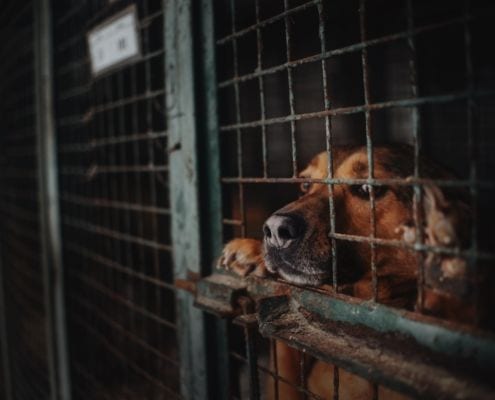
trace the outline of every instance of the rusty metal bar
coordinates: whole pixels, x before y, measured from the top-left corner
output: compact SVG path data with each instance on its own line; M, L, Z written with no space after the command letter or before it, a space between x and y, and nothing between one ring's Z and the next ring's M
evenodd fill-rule
M131 313L136 313L156 322L171 330L178 330L176 324L160 317L119 294L114 292L104 285L99 282L85 276L81 272L70 271L70 275L76 278L92 289L94 289L103 295L109 300L124 305L132 315L130 316L135 316Z
M84 196L74 195L68 192L66 194L62 193L61 200L70 203L77 205L91 207L112 208L131 211L161 215L170 215L171 211L167 208L163 208L152 205L142 205L138 203L130 203L122 201L115 201L104 198L93 198Z
M333 143L333 135L330 116L326 115L325 118L326 149L328 158L328 178L333 180L334 174L334 170L332 149ZM338 277L337 254L337 244L335 238L331 236L332 260L332 284L335 291L338 291ZM319 19L319 36L321 49L321 53L325 52L327 47L323 5L319 4L317 8ZM324 102L324 111L331 110L330 96L328 89L326 67L326 63L325 59L321 59L322 77L322 83ZM333 184L328 185L329 195L329 207L330 229L331 234L335 234L335 220L336 220L334 199L333 194Z
M259 8L259 0L255 0L255 8L257 27L256 26L257 48L257 68L259 71L263 70L262 60L263 42L261 29L260 25ZM263 124L261 127L262 131L262 148L263 170L263 176L266 177L268 176L267 170L268 166L267 153L266 130L266 125ZM258 86L259 90L260 102L261 119L262 121L266 119L265 99L264 88L263 76L258 76Z
M295 120L291 118L290 123L291 140L292 160L292 176L296 178L298 174L297 165L297 158L296 135L296 127ZM288 0L284 0L284 10L286 15L284 17L285 37L286 53L287 63L291 63L291 41L289 21L287 14L289 7ZM287 67L288 89L290 111L290 115L292 118L295 114L293 80L291 66Z
M142 246L146 246L155 249L167 251L172 251L171 245L159 243L141 237L128 234L119 229L118 222L108 225L110 226L114 225L115 229L110 229L102 226L89 223L84 220L66 217L62 224L74 228L92 233L109 238L116 239L114 242L117 246L116 254L117 258L121 256L120 246L120 242L134 243ZM109 209L116 213L117 209ZM115 220L118 221L117 217Z
M471 225L470 240L470 245L471 255L469 258L469 264L473 271L473 276L476 276L478 271L478 225L477 221L478 213L478 195L477 152L476 111L477 106L475 97L474 72L473 66L471 29L469 20L471 16L471 4L470 0L465 0L465 12L466 20L464 24L464 41L465 57L466 79L466 89L469 94L467 98L467 142L469 165L469 178L470 184L469 188L471 199L471 210L473 216ZM480 300L478 291L475 292L475 304L478 308ZM479 323L479 314L476 317Z
M492 384L480 375L479 371L489 371L493 366L495 350L495 339L485 333L415 313L392 309L378 304L339 295L330 296L324 293L277 282L268 282L258 279L251 279L248 285L248 292L259 297L259 321L262 334L283 341L300 350L304 350L323 361L340 366L380 384L386 384L396 390L423 398L447 395L451 398L463 398L467 395L487 399L489 394L493 392ZM461 370L454 367L452 359L464 366ZM423 363L426 356L429 360L428 364ZM313 334L307 335L309 329ZM412 380L411 373L416 377Z
M243 223L241 226L241 235L244 237L246 233L246 222L244 196L244 187L242 182L238 182L239 205L240 211L240 218ZM240 127L235 129L236 133L237 147L237 162L238 176L243 177L243 159L242 136L242 132ZM240 101L239 86L237 82L234 83L235 103L235 111L236 125L241 125ZM238 77L238 52L237 41L234 37L232 41L234 77ZM231 26L232 32L236 33L236 9L234 0L230 0Z
M166 138L168 135L166 131L158 132L149 131L147 132L139 133L128 135L124 135L120 134L113 137L104 138L91 140L89 143L87 141L76 143L65 144L59 147L59 153L83 151L88 151L103 146L108 146L126 143L128 142L149 141L162 138Z
M313 6L322 2L322 0L311 0L306 3L296 7L291 8L287 8L284 12L280 13L275 16L262 21L257 21L257 23L247 28L237 31L236 31L229 35L216 41L216 45L222 45L234 40L249 33L253 31L267 26L283 19L285 19L293 14L303 11Z
M263 124L268 125L287 123L294 121L305 120L315 118L321 118L328 116L347 115L399 107L413 107L426 104L436 104L464 100L470 96L475 97L491 97L495 95L495 90L476 90L473 94L466 91L456 92L448 94L427 96L415 98L410 98L373 103L367 105L363 105L348 107L334 108L329 110L284 116L284 117L269 118L263 121L252 121L221 126L219 131L229 131L241 129L258 127Z
M219 87L221 88L241 82L256 78L260 75L274 74L281 71L285 71L289 67L296 67L300 65L321 61L322 58L326 59L354 52L362 51L362 48L374 46L394 41L407 39L411 35L415 36L421 34L459 24L464 24L466 17L460 17L425 26L416 28L410 32L406 31L381 37L364 42L361 42L338 49L331 50L312 56L306 57L302 59L296 60L259 71L248 74L242 76L219 82ZM493 18L493 12L488 12L473 18L478 19Z
M311 178L265 178L245 177L241 178L235 177L226 177L222 178L222 183L238 183L240 182L253 184L264 183L270 184L273 183L290 183L299 184L304 182L325 184L340 185L361 185L366 184L376 186L382 186L395 185L399 186L430 185L436 185L440 187L468 187L472 183L468 180L436 179L419 178L419 179L410 178L404 179L397 178L385 179L374 179L362 178L358 179L348 178L317 179ZM477 180L476 185L480 188L491 189L495 188L495 184L487 180Z
M150 277L149 275L139 272L137 272L128 266L123 265L116 261L89 250L78 244L67 241L65 245L68 250L77 254L77 255L92 261L92 262L100 264L103 266L143 281L151 283L157 287L175 291L175 286L162 280L158 277Z
M411 0L408 0L406 5L407 21L407 29L410 34L408 37L407 42L409 53L409 66L411 94L414 97L418 97L417 67L415 39L412 33L414 29L414 19L413 4ZM422 143L419 133L420 121L420 113L418 107L416 106L411 108L412 126L412 136L414 152L414 178L419 180L420 176L419 166ZM414 185L413 188L414 193L413 198L413 217L416 236L416 245L422 245L424 241L422 211L421 207L422 201L422 185ZM418 311L423 310L424 294L424 254L421 252L415 252L418 271L417 294L417 303Z
M366 145L368 165L368 180L374 179L373 139L372 141L373 132L371 114L368 108L371 102L367 48L365 46L361 52L362 74L363 81L364 99L366 109L365 112L365 123ZM370 185L369 190L370 218L370 263L372 275L372 292L373 290L372 300L376 302L378 295L378 279L376 265L376 247L372 240L376 237L375 205L374 186ZM360 32L361 42L366 42L367 38L366 23L366 0L360 0L359 12L360 26Z

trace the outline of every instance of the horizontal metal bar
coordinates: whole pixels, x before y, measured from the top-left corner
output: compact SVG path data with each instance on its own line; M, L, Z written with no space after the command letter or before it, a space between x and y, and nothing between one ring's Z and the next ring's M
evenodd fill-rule
M470 327L411 312L391 308L383 305L317 289L302 288L284 282L250 277L247 281L249 295L259 299L259 320L261 333L265 336L283 341L324 361L338 366L379 383L388 385L397 390L423 398L491 398L494 389L488 375L495 367L495 338L492 334Z
M221 45L226 44L237 38L245 35L250 32L255 32L258 28L262 28L281 20L296 13L301 12L309 8L318 4L322 3L322 0L312 0L303 4L290 9L274 16L261 21L246 28L235 32L216 41L216 45Z
M57 78L65 74L69 73L73 70L79 68L85 68L89 66L90 62L90 57L83 57L76 61L66 64L56 71ZM94 84L106 77L108 75L105 73L101 73L103 74L93 77L92 81L86 84L81 86L77 86L71 89L60 92L58 100L62 100L64 98L69 98L73 96L70 93L71 90L82 90L82 88L87 88L88 92L92 88ZM130 65L137 65L135 64L146 62L154 58L165 55L163 48L155 51L143 55L132 64ZM122 64L111 68L112 73L117 73L125 68L129 68L130 64Z
M101 147L126 143L150 140L154 140L168 137L167 131L149 131L151 132L136 133L128 135L116 136L99 139L95 139L87 142L72 142L69 144L61 144L59 147L59 153L79 152L90 151L96 148Z
M151 353L155 356L172 365L175 367L179 367L179 361L170 357L151 346L137 335L122 325L117 322L110 316L101 311L101 307L98 307L83 298L70 294L69 298L84 308L86 308L92 315L96 315L99 319L112 328L118 331L129 340L139 345L143 349Z
M68 274L78 279L85 284L102 294L110 300L117 302L149 319L153 320L164 327L174 331L178 330L176 324L171 322L136 304L128 299L113 291L109 288L99 282L89 278L80 272L73 270L69 270Z
M462 24L466 21L466 17L462 17L453 19L403 32L398 33L354 44L344 47L319 53L311 56L296 60L289 61L285 63L269 68L258 70L252 73L239 76L223 81L218 84L219 88L223 88L241 82L287 70L289 68L297 67L305 64L319 62L334 57L355 52L361 51L365 48L403 39L408 39L413 36L450 26L456 24Z
M338 233L329 233L329 236L336 239L348 241L375 244L385 246L402 248L414 251L431 252L437 254L441 254L450 255L467 258L472 257L478 259L495 260L495 254L486 252L476 251L474 253L472 249L464 250L457 248L453 248L423 244L419 243L409 244L403 241L398 240L384 239Z
M127 266L125 266L114 260L101 255L81 246L66 240L66 248L80 256L99 264L104 267L115 270L128 276L155 285L155 286L175 292L175 286L171 284L159 279L134 270Z
M337 108L316 112L304 113L253 121L225 125L220 127L220 131L236 131L240 129L252 128L271 125L318 118L323 118L329 116L345 115L369 112L398 107L414 107L427 104L434 104L443 103L479 97L491 96L495 96L495 90L478 90L473 92L467 91L456 92L448 94L409 98L354 106Z
M229 225L240 226L244 225L244 222L242 220L232 219L228 219L224 218L223 220L222 218L222 223L226 225Z
M329 178L325 179L303 178L269 178L247 177L224 177L220 180L224 183L235 184L240 183L263 184L281 183L298 184L306 182L311 183L335 185L359 185L368 184L374 186L415 186L420 185L424 186L431 185L435 185L441 187L470 187L475 183L468 180L464 180L432 179L407 177L407 179L402 178L380 179L376 178L374 179L364 178L360 179L346 178ZM495 189L495 182L484 180L479 180L474 184L478 187L486 189Z
M158 165L160 166L152 165L98 165L94 164L88 168L80 167L62 167L60 173L63 175L75 175L84 176L88 179L93 179L96 175L103 174L117 174L121 173L125 174L130 173L145 173L164 172L168 172L169 170L168 166Z
M145 246L155 249L169 252L173 251L170 245L159 243L143 238L107 228L103 226L96 225L83 220L67 217L62 220L63 225L69 226L76 229L84 230L88 232L97 234L118 240L136 244L138 245Z
M122 210L132 211L155 214L158 215L170 215L170 210L166 208L162 208L154 206L148 206L140 204L123 202L110 200L102 198L90 198L82 196L74 195L67 193L62 193L61 200L72 204L90 207L108 208Z
M165 89L158 89L153 91L148 91L144 94L136 95L98 105L91 106L84 114L70 115L59 118L58 125L62 127L78 124L87 123L93 119L94 115L100 113L142 101L149 100L159 96L165 96Z

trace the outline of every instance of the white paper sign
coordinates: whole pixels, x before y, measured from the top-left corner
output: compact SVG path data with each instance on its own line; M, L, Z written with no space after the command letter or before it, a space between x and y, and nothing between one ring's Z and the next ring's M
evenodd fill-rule
M93 75L97 75L115 66L134 60L140 56L139 43L139 39L137 27L136 7L132 6L117 15L99 25L90 31L87 36Z

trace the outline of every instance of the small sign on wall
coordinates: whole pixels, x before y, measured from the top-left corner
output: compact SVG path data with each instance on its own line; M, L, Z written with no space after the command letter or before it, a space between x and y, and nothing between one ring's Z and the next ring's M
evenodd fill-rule
M136 5L132 5L119 13L106 20L88 32L87 37L91 63L92 73L95 76L108 71L115 67L132 62L140 57L140 45Z

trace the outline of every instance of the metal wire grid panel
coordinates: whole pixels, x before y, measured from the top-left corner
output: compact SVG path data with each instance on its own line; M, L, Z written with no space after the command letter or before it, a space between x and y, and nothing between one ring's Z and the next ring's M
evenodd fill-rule
M333 290L339 292L339 267L335 253L338 242L369 243L372 293L371 300L377 301L378 286L376 252L382 246L407 248L418 255L418 310L422 310L425 291L435 289L425 276L423 259L429 252L466 257L474 268L493 264L494 254L489 245L494 235L480 216L493 216L488 205L493 198L493 163L489 155L494 143L488 133L493 125L490 111L493 107L493 58L483 50L483 39L491 31L490 18L494 10L482 2L442 2L438 4L417 4L411 1L355 1L349 2L301 1L230 1L218 2L215 18L223 198L225 241L234 237L260 237L263 221L295 194L294 186L305 182L330 184L329 213L333 260ZM433 181L441 188L461 187L468 192L473 215L473 225L470 231L470 247L462 250L429 245L419 236L414 244L376 237L375 192L383 185L397 184L414 189L414 227L422 228L419 209L424 185L433 182L420 175L419 160L425 155L441 161L455 171L460 178ZM397 141L411 144L414 169L409 180L386 181L375 179L372 167L365 179L335 179L331 167L327 179L313 181L297 177L312 156L326 148L329 159L336 144L365 144L369 166L373 164L374 144ZM273 339L255 348L256 338L252 329L245 328L245 335L232 326L230 352L231 362L236 366L231 389L232 397L260 397L259 385L275 384L275 393L284 381L276 365L269 365L266 355L277 350ZM335 230L335 208L331 193L335 185L370 185L370 236L352 235ZM319 398L316 394L308 392L303 372L297 382L287 382L307 398ZM333 397L338 399L339 371L335 366L327 379L333 382ZM387 389L372 384L375 398ZM472 322L476 325L483 316L478 315ZM479 292L471 301L477 306Z
M86 41L86 32L103 20L128 6L131 2L79 1L54 3L55 72L61 211L62 215L64 262L67 280L67 307L73 390L74 398L129 398L170 399L179 397L179 370L171 248L168 190L167 129L165 119L164 37L164 18L163 1L136 2L142 53L138 61L97 77L92 77Z
M17 399L47 399L51 394L46 304L45 299L45 285L42 264L42 253L40 219L38 160L38 144L36 122L35 56L34 11L33 2L11 2L3 4L0 20L4 37L11 40L3 40L0 49L2 57L2 78L0 82L2 97L0 104L2 123L0 138L1 174L1 207L2 218L0 243L3 293L2 329L6 330L6 336L2 338L2 356L5 361L3 373L4 395Z

